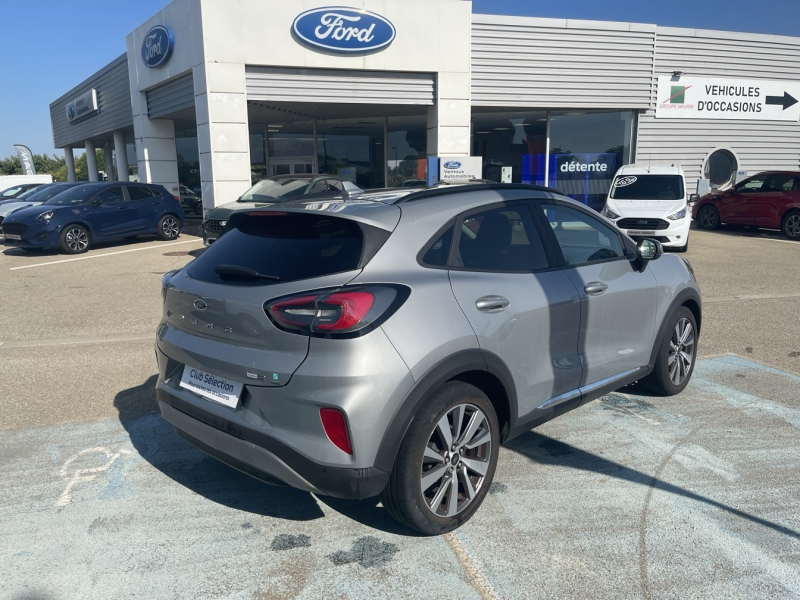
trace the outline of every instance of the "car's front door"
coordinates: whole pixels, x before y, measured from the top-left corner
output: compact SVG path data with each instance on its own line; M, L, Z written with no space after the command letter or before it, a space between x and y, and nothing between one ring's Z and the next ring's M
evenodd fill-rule
M550 227L549 235L563 256L564 272L573 283L582 300L581 323L579 350L584 369L581 387L587 387L631 374L648 363L654 342L657 300L657 281L648 267L641 272L635 268L619 232L589 212L567 204L554 201L539 205L543 215Z
M461 216L456 222L449 267L452 289L459 304L476 333L480 347L488 356L498 358L508 367L515 382L519 421L529 421L544 410L538 407L556 398L545 410L564 409L576 406L581 398L573 392L579 388L582 370L577 348L580 325L580 299L568 277L557 266L554 253L543 242L544 228L537 226L526 202L484 207Z
M94 237L113 237L127 231L127 224L131 218L135 218L135 211L125 199L122 187L114 186L102 190L91 199L85 216L89 222Z
M719 196L718 205L721 221L725 223L744 224L758 224L752 220L754 213L753 208L758 204L760 196L765 192L766 175L757 175L737 184L734 189Z

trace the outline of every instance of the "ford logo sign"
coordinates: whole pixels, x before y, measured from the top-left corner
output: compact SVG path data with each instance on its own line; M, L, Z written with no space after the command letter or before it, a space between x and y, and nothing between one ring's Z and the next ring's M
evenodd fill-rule
M292 26L293 33L302 41L313 46L335 52L349 53L373 51L390 46L396 35L396 29L392 23L380 15L359 9L343 7L327 7L309 10L296 17Z
M75 108L74 104L71 103L66 106L66 111L67 119L69 120L73 120L75 116Z
M457 161L449 161L444 163L444 168L447 169L459 169L462 167L462 163Z
M200 311L205 311L207 308L207 304L204 300L200 299L196 299L193 303L196 309Z
M174 37L170 29L161 25L157 25L150 29L145 36L142 43L141 53L144 64L150 68L155 68L160 66L167 62L172 52L174 44Z

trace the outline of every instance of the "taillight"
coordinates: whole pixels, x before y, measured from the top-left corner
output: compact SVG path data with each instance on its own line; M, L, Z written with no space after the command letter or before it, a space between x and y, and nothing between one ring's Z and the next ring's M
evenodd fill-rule
M173 199L180 203L180 197L178 196L173 196Z
M331 408L320 408L320 416L324 430L327 436L332 443L347 454L352 455L352 447L346 422L343 414L340 410Z
M370 285L318 290L272 300L266 303L264 308L267 315L275 326L287 332L316 337L333 338L351 338L366 334L376 328L393 314L403 304L410 294L409 288L400 285L386 284Z

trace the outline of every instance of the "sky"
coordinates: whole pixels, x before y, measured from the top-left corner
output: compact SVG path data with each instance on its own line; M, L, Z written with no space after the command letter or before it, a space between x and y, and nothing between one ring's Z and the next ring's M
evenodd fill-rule
M49 114L49 104L124 52L126 35L169 3L165 0L0 0L0 56L4 57L0 63L0 158L13 155L13 143L27 144L35 153L62 154L54 149ZM473 0L473 12L559 18L639 22L670 26L800 36L800 0L670 0L666 2L654 0L568 0L545 2L530 0ZM348 4L333 0L330 4Z

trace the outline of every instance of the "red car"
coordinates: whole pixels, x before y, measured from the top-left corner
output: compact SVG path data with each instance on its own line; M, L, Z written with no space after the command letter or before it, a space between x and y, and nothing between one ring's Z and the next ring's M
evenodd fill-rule
M774 172L761 173L744 180L727 190L709 193L695 203L692 213L693 219L699 228L708 230L715 229L721 224L726 223L780 229L789 239L800 240L800 172Z

